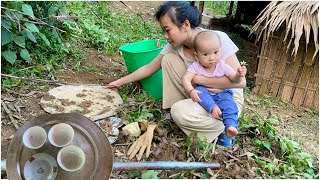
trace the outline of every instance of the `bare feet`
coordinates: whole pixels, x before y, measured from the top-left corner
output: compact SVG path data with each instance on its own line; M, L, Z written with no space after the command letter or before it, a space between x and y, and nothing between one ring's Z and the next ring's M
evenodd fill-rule
M221 116L222 113L219 107L217 106L215 106L212 111L212 117L215 118L219 118L217 117Z
M170 115L170 113L166 113L165 116L165 120L171 120Z
M229 138L230 137L236 136L238 133L237 129L234 127L231 126L227 128L226 136Z

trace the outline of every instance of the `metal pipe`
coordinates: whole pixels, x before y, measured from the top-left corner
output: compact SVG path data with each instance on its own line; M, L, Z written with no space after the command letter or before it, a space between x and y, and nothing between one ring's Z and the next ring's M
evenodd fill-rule
M6 172L6 160L4 159L5 160L1 160L1 172Z
M212 163L192 162L173 162L163 161L159 161L157 162L114 162L113 165L113 171L124 171L129 170L127 171L136 170L146 170L150 169L155 170L204 170L208 168L213 169L219 169L221 164L217 163Z
M217 163L212 163L192 162L174 162L162 161L158 161L156 162L113 162L113 171L121 171L142 170L146 170L150 169L155 170L205 170L206 168L215 169L219 169L221 164ZM6 160L1 160L1 172L6 172Z

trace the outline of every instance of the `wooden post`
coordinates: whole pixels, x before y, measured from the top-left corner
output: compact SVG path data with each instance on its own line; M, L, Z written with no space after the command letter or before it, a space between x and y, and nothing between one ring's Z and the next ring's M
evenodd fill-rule
M230 31L230 22L232 15L233 8L234 4L234 1L232 1L230 2L229 11L227 17L227 31Z
M204 1L199 1L199 8L200 14L202 17L202 15L204 8Z
M228 15L228 20L230 20L232 15L233 8L234 4L234 1L231 1L230 3Z

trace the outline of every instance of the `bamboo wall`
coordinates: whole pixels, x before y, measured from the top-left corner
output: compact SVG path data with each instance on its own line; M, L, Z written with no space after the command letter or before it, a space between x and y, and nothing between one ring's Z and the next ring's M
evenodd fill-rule
M307 48L303 34L301 38L298 52L296 56L297 57L291 56L292 46L286 52L289 40L283 41L285 33L285 31L280 30L272 34L274 35L266 39L266 33L264 35L260 51L258 67L256 74L255 86L252 92L273 97L279 97L284 102L291 103L297 107L305 107L315 109L319 109L319 52L316 57L312 62L312 57L315 51L315 46L310 41ZM312 42L313 37L309 40ZM290 38L290 34L287 36Z

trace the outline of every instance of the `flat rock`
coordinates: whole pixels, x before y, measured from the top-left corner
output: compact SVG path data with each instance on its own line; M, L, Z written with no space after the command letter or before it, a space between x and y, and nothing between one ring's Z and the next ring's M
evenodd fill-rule
M118 93L109 89L105 89L100 86L91 86L81 85L77 86L71 85L64 85L52 89L45 93L40 102L41 107L47 112L52 114L59 113L67 113L76 112L85 116L93 120L97 120L111 116L116 114L119 105L123 103L123 101Z

